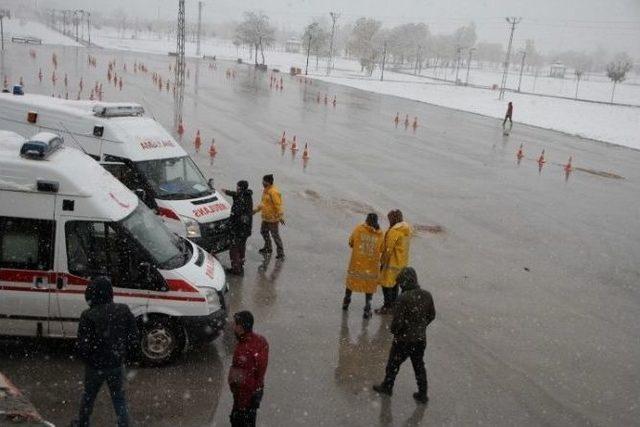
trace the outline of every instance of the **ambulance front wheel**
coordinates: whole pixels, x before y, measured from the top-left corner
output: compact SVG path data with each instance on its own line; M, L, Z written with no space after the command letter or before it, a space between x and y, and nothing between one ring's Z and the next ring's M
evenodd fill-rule
M167 364L175 360L183 350L185 345L185 335L183 329L174 321L166 317L150 317L145 321L141 321L141 356L143 364L150 366L159 366Z

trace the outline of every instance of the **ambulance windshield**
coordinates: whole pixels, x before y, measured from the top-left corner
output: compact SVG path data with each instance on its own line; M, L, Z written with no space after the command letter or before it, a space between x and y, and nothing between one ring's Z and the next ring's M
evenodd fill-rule
M190 157L186 156L184 157L152 160L137 162L135 164L138 170L147 180L154 191L157 198L167 200L179 200L190 199L207 196L211 194L211 190L202 174Z
M159 268L168 270L181 267L191 258L191 247L180 238L168 230L159 217L144 205L140 203L133 213L118 223L120 226L150 254L156 264Z

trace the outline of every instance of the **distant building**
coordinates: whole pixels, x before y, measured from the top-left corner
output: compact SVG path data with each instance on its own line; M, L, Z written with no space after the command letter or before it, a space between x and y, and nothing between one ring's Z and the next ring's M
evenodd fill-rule
M293 53L299 53L301 49L301 41L295 38L291 38L286 41L285 48L286 52Z
M566 66L560 62L556 62L550 66L549 75L550 77L564 79L566 71Z

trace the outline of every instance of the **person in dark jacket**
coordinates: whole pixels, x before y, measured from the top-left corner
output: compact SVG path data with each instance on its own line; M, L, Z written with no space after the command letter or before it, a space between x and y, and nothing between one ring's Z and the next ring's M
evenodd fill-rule
M82 397L77 425L82 427L88 426L96 397L103 383L107 383L116 415L118 426L122 427L130 425L124 389L125 374L123 363L127 356L135 352L138 345L138 330L135 319L128 306L123 304L117 304L113 302L113 289L110 279L103 277L99 277L92 280L85 290L85 298L90 307L82 313L79 324L77 347L77 353L79 357L85 364L84 392Z
M237 183L236 191L222 190L227 195L232 197L233 201L230 218L232 242L229 255L231 260L231 268L226 271L234 275L244 275L244 267L246 248L246 242L252 233L253 202L252 195L252 191L248 187L248 181L242 180Z
M510 124L510 129L513 125L512 119L513 113L513 106L512 102L509 102L507 108L507 109L504 120L502 125L503 129L505 128L507 120L509 120Z
M427 403L429 399L427 394L428 390L427 374L424 362L424 355L426 348L426 328L435 318L436 314L432 295L427 291L420 288L415 270L410 267L405 267L399 273L396 280L402 291L394 310L394 316L389 330L394 336L386 369L386 375L384 381L379 385L374 385L373 389L379 393L391 396L395 380L401 365L407 358L411 359L419 391L413 395L414 399L420 403Z
M229 373L228 381L233 397L234 402L230 419L232 427L254 427L256 423L257 412L263 396L264 382L268 363L269 345L264 337L253 332L254 317L250 311L242 311L234 314L234 330L238 343L234 351L232 363Z

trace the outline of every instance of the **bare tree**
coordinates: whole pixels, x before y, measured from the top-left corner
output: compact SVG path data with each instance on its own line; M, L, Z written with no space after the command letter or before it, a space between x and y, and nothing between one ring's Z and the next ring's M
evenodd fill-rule
M248 44L252 46L254 51L254 59L255 65L258 65L258 50L260 50L263 66L265 63L264 48L269 46L274 42L276 29L270 24L268 16L263 12L246 11L243 15L243 20L236 28L236 36L237 40L244 44Z
M370 76L375 66L376 60L380 52L376 47L374 38L382 26L381 22L373 19L365 18L359 18L356 22L350 36L347 46L348 51L353 55L359 57L362 72L366 69Z
M630 57L625 53L619 53L607 66L607 76L612 80L613 84L611 99L611 103L613 103L615 91L616 84L621 82L625 80L627 74L632 68L632 61Z
M302 40L304 47L304 53L308 56L312 54L316 56L316 70L318 69L319 63L319 57L322 56L328 55L328 44L330 35L323 22L319 20L315 20L306 27Z

